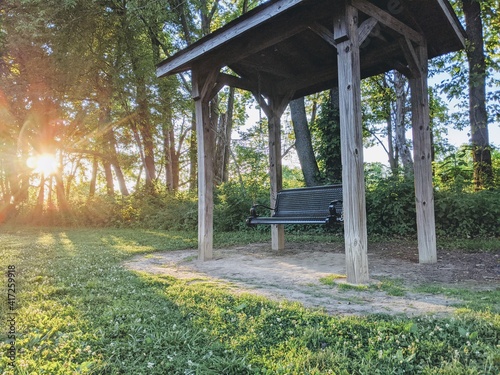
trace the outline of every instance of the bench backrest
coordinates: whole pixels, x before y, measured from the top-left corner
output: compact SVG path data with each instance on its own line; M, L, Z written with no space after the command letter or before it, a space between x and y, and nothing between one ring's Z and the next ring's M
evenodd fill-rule
M330 215L329 208L331 202L337 200L342 201L342 185L332 185L316 187L289 189L279 192L277 195L276 209L273 216L278 217L299 217L303 216L316 217L327 217ZM336 205L337 214L341 214L342 205Z

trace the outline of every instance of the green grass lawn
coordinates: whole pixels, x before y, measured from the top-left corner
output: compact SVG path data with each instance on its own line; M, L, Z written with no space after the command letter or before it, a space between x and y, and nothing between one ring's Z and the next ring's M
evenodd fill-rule
M220 286L209 282L191 283L168 277L154 277L129 271L121 267L121 262L136 254L196 247L196 234L141 230L1 228L0 239L1 298L0 303L0 374L135 374L480 374L500 374L500 318L497 301L475 305L448 318L422 317L413 319L378 315L363 317L329 316L318 310L306 309L295 303L276 303L251 295L234 295ZM217 246L258 241L258 232L223 234L215 239ZM16 332L14 368L9 355L12 341L8 336L13 328ZM15 282L15 304L9 304L7 286ZM8 280L10 266L15 266L14 280Z

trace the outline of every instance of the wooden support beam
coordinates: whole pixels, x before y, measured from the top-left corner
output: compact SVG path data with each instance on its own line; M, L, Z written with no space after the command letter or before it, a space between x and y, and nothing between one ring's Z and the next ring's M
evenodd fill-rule
M423 36L419 33L387 12L381 9L375 5L366 0L352 0L352 5L360 11L371 17L375 18L377 20L381 23L413 41L418 44L422 44L424 40Z
M360 47L366 39L370 34L374 28L378 23L378 21L373 17L371 17L366 20L359 26L358 32L358 36Z
M334 21L335 40L342 40L346 34L348 38L338 44L338 70L339 92L341 140L344 227L346 256L347 282L358 284L368 282L367 233L363 152L361 106L361 90L360 57L357 19L358 21L358 11L345 0L342 5L340 13L335 16Z
M402 74L406 77L409 78L413 77L413 73L406 64L396 60L391 60L393 61L390 61L391 66L393 66L398 72Z
M196 129L197 133L198 151L198 259L202 261L213 259L213 193L214 177L213 165L215 145L215 132L210 121L209 108L209 103L216 83L215 79L217 71L214 71L207 74L202 74L200 69L193 69L192 76L192 95L195 102Z
M406 60L408 64L408 67L412 75L406 77L408 78L416 78L421 77L422 74L419 62L419 59L417 55L414 47L411 41L407 38L402 38L399 42Z
M417 225L419 260L420 263L433 263L437 262L434 205L432 174L432 151L429 109L428 84L427 78L428 74L428 68L427 47L425 44L416 48L416 52L418 59L421 75L410 79L412 114L412 123L414 155L414 170L416 203Z
M333 47L337 48L337 42L335 39L333 31L318 22L313 22L309 27L310 29L324 40ZM370 17L361 24L358 29L358 36L359 44L361 45L369 35L378 22L374 17Z
M275 207L276 203L277 193L282 190L283 186L282 167L281 140L281 117L286 108L293 93L282 96L274 96L270 98L268 104L259 93L254 92L254 96L264 111L268 119L269 149L269 155L270 193L270 207ZM282 251L285 247L284 230L284 225L280 224L272 224L271 229L272 250Z
M272 21L286 11L301 4L305 0L280 0L271 4L263 11L251 14L238 24L238 27L222 29L216 36L209 39L204 43L200 41L160 63L157 69L157 77L162 77L168 74L177 73L188 70L192 61L198 59L208 51L214 50L223 46L267 21ZM266 39L259 38L248 45L243 45L239 48L227 52L225 63L227 65L234 61L241 59L243 55L247 56L253 53L257 50L263 49L289 37L304 29L305 25L300 25L294 21L289 21L287 25L283 24L279 29L284 31L280 33L269 34ZM203 62L209 66L212 62L206 57Z
M218 75L218 73L220 69L212 69L212 70L208 72L207 76L205 77L203 85L200 93L200 97L207 101L207 102L211 100L217 93L220 89L217 89L216 83L217 85L217 83L216 79Z
M332 46L336 48L337 46L332 30L329 29L321 24L317 23L319 22L313 22L309 27L311 30Z
M336 86L337 86L337 75L338 77L336 66L331 66L323 69L317 69L313 71L309 71L304 74L296 75L293 80L287 80L279 82L275 87L277 92L288 92L298 85L300 86L313 85L330 80L330 86L324 86L323 90ZM384 55L389 60L400 52L400 46L397 44L392 44L385 48L373 50L363 55L363 59L361 62L361 70L368 67L372 60L380 58L380 55ZM384 73L383 69L375 73L371 72L368 76L379 73Z
M257 84L236 76L224 73L219 73L217 78L217 82L227 86L233 87L241 89L252 92L258 90L258 86Z
M461 28L460 23L449 2L445 0L436 0L440 6L453 29L462 46L462 48L466 48L466 38L463 31L462 26Z

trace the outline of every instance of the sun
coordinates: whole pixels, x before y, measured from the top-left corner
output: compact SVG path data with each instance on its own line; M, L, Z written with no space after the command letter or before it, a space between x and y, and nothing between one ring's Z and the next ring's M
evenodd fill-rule
M29 168L33 169L33 172L48 175L54 174L57 171L58 167L57 161L54 155L48 154L41 154L41 155L29 157L26 163Z

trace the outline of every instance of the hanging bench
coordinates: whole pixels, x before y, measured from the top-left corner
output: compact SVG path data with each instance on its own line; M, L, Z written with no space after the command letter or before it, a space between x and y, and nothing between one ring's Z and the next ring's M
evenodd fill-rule
M307 224L330 225L343 221L342 198L342 184L316 187L289 189L278 192L276 202L276 206L273 208L258 204L253 205L250 210L250 216L247 220L247 225L251 226L259 224ZM257 212L257 207L263 207L274 212L271 216L259 216Z

